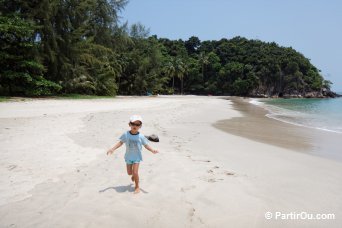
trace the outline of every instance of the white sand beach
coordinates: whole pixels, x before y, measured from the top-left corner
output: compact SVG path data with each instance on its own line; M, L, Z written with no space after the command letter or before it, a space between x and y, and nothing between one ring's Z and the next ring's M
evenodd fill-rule
M216 97L192 96L160 96L156 97L120 97L112 99L75 100L53 99L40 99L0 102L0 227L135 227L261 227L342 227L342 162L264 142L260 142L218 129L215 124L230 124L221 120L240 117L244 114L234 109L231 101ZM114 145L121 134L128 129L128 119L131 114L141 114L144 120L141 134L158 134L160 143L149 142L151 146L159 150L159 155L143 150L144 161L140 165L141 194L133 194L134 186L126 172L123 146L111 156L106 155L107 149ZM293 219L290 214L287 219L275 218L277 212L287 214L303 212L314 216L318 214L334 214L335 219ZM271 219L265 219L265 212L273 213ZM262 129L261 125L253 127Z

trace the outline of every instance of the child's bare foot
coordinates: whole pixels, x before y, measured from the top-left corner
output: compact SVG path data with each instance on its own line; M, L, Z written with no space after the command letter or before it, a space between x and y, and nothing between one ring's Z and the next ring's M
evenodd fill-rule
M132 182L134 182L134 178L133 174L131 178Z
M135 189L134 194L136 194L140 193L140 188L138 187L136 188Z

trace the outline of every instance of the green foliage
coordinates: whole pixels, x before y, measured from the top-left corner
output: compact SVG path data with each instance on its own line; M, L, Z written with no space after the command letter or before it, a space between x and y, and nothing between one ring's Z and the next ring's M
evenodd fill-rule
M11 14L13 15L0 16L0 43L2 44L0 50L0 94L13 95L17 94L31 96L49 95L60 90L61 86L53 82L46 80L42 75L45 69L43 65L37 61L34 55L35 45L31 37L35 28L33 24L24 20L16 14Z
M90 95L74 94L63 94L58 96L55 98L64 99L94 99L113 98L113 96L104 96Z
M196 53L197 50L201 43L201 42L198 37L193 36L191 37L186 41L185 42L184 44L186 49L189 54L190 55Z
M127 5L127 0L81 0L73 1L51 0L32 1L18 0L0 0L0 39L1 43L0 54L0 94L36 96L62 93L113 96L117 94L130 95L189 93L193 94L234 95L248 96L261 95L303 94L314 91L329 90L332 83L323 79L319 71L300 53L291 48L281 47L274 42L270 43L238 37L201 42L195 35L185 41L149 36L149 29L139 23L129 26L127 22L123 24L119 24L118 13Z
M1 96L0 97L0 102L4 102L9 100L9 97Z
M247 95L248 91L250 85L249 85L248 81L240 79L239 77L238 79L236 79L232 85L232 91L234 95Z

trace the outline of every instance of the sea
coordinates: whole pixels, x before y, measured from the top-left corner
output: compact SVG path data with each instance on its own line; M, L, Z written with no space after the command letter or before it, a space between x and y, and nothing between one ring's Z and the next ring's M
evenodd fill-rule
M313 128L325 131L333 132L338 134L342 134L342 97L337 98L309 98L311 99L305 98L281 99L277 98L263 99L252 99L250 103L261 106L269 111L267 117L291 124L292 124L309 128Z

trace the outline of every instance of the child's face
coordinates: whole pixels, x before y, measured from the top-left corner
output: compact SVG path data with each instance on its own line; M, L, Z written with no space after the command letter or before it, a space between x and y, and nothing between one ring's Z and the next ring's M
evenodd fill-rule
M132 131L135 132L136 132L141 128L142 124L140 121L133 121L135 122L130 122L129 125L130 126Z

